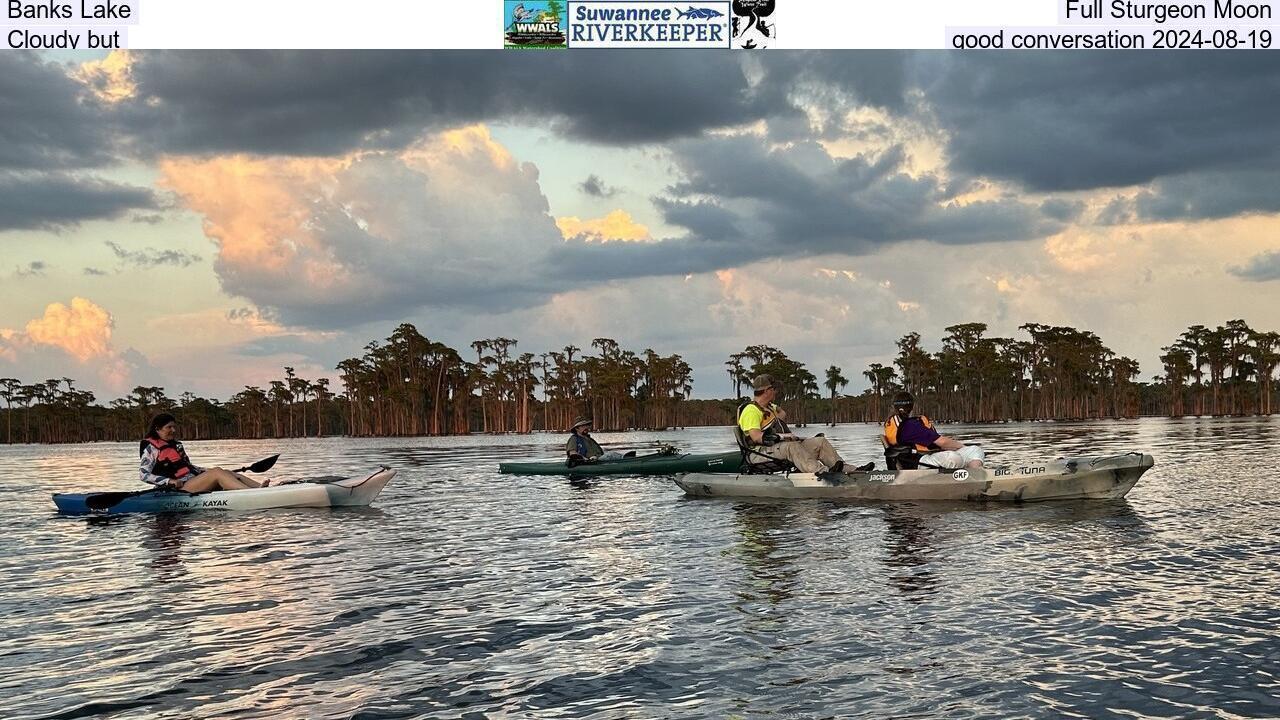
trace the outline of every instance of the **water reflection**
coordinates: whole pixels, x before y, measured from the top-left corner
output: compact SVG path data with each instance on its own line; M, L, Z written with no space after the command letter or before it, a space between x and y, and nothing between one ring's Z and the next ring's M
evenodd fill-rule
M182 577L186 572L182 564L182 547L184 538L192 531L186 514L159 514L143 517L140 521L145 533L142 546L151 552L150 566L154 573L155 581L162 583L171 582Z
M508 717L1144 717L1279 716L1275 628L1280 622L1280 492L1267 448L1280 444L1280 419L1153 420L946 427L947 432L980 442L1003 462L1148 449L1158 462L1124 501L1024 505L685 501L667 478L600 478L574 486L564 478L509 478L495 473L499 460L554 457L560 436L195 442L191 451L209 463L231 466L281 451L280 476L365 472L384 462L402 471L373 508L66 520L54 516L47 492L137 489L134 444L0 447L0 517L10 549L0 556L0 718L109 715L195 718ZM878 455L875 425L847 425L829 432L846 458ZM676 433L679 444L694 453L724 449L731 441L727 427ZM600 437L607 444L637 443L674 434L625 433Z
M733 505L733 520L739 539L735 551L748 573L748 585L737 593L740 598L747 601L764 600L771 605L778 605L790 599L798 586L799 571L795 562L801 540L795 526L797 509L786 504L754 502L742 502Z
M932 542L933 531L929 524L929 513L918 506L908 503L884 505L881 510L886 526L884 541L887 557L885 561L890 571L889 580L909 601L919 603L937 591L938 580L935 574L929 567L930 556L933 551Z

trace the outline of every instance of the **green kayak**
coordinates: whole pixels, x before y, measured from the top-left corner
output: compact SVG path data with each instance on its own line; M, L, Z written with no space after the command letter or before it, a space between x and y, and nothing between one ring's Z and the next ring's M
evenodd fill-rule
M626 458L620 461L584 463L570 468L565 460L534 462L501 462L499 468L501 473L523 475L565 475L580 476L603 475L661 475L692 472L721 472L738 473L742 462L742 456L739 450L712 454L669 454L655 453Z

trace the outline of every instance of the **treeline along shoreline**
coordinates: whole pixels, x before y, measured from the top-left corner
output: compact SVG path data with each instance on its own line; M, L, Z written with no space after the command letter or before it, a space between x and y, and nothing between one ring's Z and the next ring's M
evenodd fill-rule
M467 354L424 336L411 324L401 324L386 340L367 344L364 355L337 363L339 388L326 377L311 381L285 366L283 376L263 387L249 386L224 402L184 392L172 399L163 387L136 387L129 395L104 405L68 377L27 384L17 378L0 378L0 398L5 404L4 443L41 443L136 440L153 413L166 409L178 415L184 439L271 438L340 435L367 437L563 431L578 414L594 417L598 431L732 425L737 405L755 375L767 372L785 383L784 403L794 424L882 421L889 411L888 397L901 388L913 392L919 409L941 422L989 422L1199 415L1271 415L1276 404L1275 373L1280 360L1280 333L1256 331L1240 319L1215 327L1192 325L1161 351L1162 372L1150 382L1138 382L1139 363L1114 353L1091 331L1031 323L1020 326L1018 338L990 337L984 322L948 326L937 350L926 349L918 332L908 333L896 342L898 353L890 365L872 364L860 373L871 386L857 395L844 394L850 379L835 364L815 373L779 348L755 344L729 356L719 383L734 396L718 400L692 399L692 370L680 355L627 350L610 338L595 338L587 349L572 345L542 353L519 352L517 339L495 338L474 341Z

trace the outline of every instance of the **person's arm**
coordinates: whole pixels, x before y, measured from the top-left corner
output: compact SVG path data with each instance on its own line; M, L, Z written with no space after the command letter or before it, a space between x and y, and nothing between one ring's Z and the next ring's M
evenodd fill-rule
M762 428L763 411L754 405L750 405L744 408L738 420L739 427L752 445L764 445L764 436Z
M581 459L581 455L577 451L576 443L574 437L569 437L566 442L566 453L569 458L574 458Z
M154 473L154 466L157 458L156 453L153 447L148 446L141 455L140 462L140 473L142 482L158 487L173 484L171 479Z
M949 436L939 435L939 437L932 443L942 450L951 451L957 451L964 447L964 444Z

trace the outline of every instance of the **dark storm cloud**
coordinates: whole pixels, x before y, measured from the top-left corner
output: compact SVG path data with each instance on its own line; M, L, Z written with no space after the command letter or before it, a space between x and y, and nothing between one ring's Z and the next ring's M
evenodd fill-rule
M1095 222L1101 225L1113 225L1140 222L1158 222L1212 220L1252 214L1270 214L1280 212L1280 195L1273 190L1280 185L1280 170L1265 169L1259 170L1246 169L1234 171L1190 173L1155 181L1145 190L1132 197L1117 196L1099 212Z
M1134 221L1136 212L1133 198L1117 196L1110 201L1099 213L1095 221L1098 225L1117 225L1130 223Z
M624 144L658 142L760 117L770 110L750 90L739 60L732 55L674 51L639 56L615 52L534 53L454 52L330 52L248 51L206 52L138 52L132 74L143 102L131 103L125 113L141 150L172 152L244 152L290 154L335 154L359 147L398 146L428 131L475 122L503 120L549 124L568 137L592 142Z
M112 107L99 106L59 67L20 53L1 57L0 98L23 98L6 108L0 134L0 167L80 167L108 161L103 134L129 141L136 154L228 152L329 155L363 147L398 147L431 131L473 122L543 123L573 140L626 145L695 137L710 129L766 121L774 141L857 135L866 129L846 125L847 110L878 107L894 119L936 125L946 133L952 174L1008 179L1040 192L1142 184L1161 177L1203 170L1271 166L1280 152L1280 76L1266 57L1244 54L1038 53L1013 60L1002 55L883 51L786 52L752 56L682 52L631 54L614 52L528 53L465 52L141 51L133 54L132 75L139 97ZM801 106L821 110L813 127Z
M1054 198L1041 203L1040 210L1045 216L1063 223L1071 222L1078 218L1084 209L1084 203L1079 201L1071 201Z
M732 212L717 204L707 201L693 202L657 197L653 201L657 209L661 212L666 223L686 228L695 237L712 240L732 240L738 236L740 231L737 225L737 216Z
M583 193L590 196L598 198L610 198L616 195L619 191L617 188L611 187L605 184L603 180L594 174L591 174L577 186Z
M894 114L906 114L909 110L909 92L911 88L911 53L903 51L874 51L784 52L750 58L764 75L755 92L775 111L787 111L794 107L791 98L803 99L805 105L837 110L860 106L876 107ZM838 120L830 129L841 127Z
M1135 207L1138 218L1142 220L1159 221L1226 218L1251 213L1280 213L1280 194L1276 189L1280 184L1280 170L1271 168L1263 170L1245 170L1233 172L1205 172L1163 179L1155 184L1152 192L1142 194L1135 199Z
M866 252L884 243L915 239L960 243L1038 238L1059 227L1035 207L1010 198L962 205L950 202L943 187L934 175L910 176L900 171L901 151L895 147L879 155L836 159L815 143L771 150L730 137L678 143L674 154L685 179L671 188L674 195L712 196L740 214L738 225L749 236L789 253Z
M25 268L21 267L17 268L14 274L18 278L26 277L43 276L48 266L44 261L37 260L28 263Z
M367 302L306 297L279 277L229 282L227 291L289 312L288 321L328 327L396 316L406 307L453 307L494 311L533 306L581 279L683 274L737 266L767 258L871 253L888 244L916 240L958 244L1039 239L1079 219L1085 204L1062 198L1021 202L1014 194L976 203L955 200L985 186L1049 193L1144 185L1137 197L1117 198L1096 220L1105 223L1223 217L1280 210L1273 169L1280 158L1280 73L1260 55L1037 54L1021 56L907 52L655 53L333 52L137 52L133 53L132 78L139 96L114 105L99 104L61 68L22 54L0 55L0 230L65 227L87 219L121 217L151 223L160 204L152 191L65 172L109 164L120 147L135 161L167 153L339 154L356 148L398 148L431 132L474 122L545 127L575 142L623 145L659 144L654 152L670 157L678 179L653 202L666 223L684 234L656 243L562 241L549 221L544 189L532 178L527 209L493 232L495 249L406 257L403 247L430 247L415 235L383 253L361 228L329 223L325 239L358 270L373 267ZM935 132L947 166L943 177L911 173L907 151L900 145L852 159L832 157L816 140L841 138L877 147ZM457 198L441 190L439 204L406 198L417 228L435 228ZM451 220L447 237L472 237L476 218L489 218L493 202ZM1254 279L1266 278L1274 258L1260 255L1232 272ZM539 222L538 243L511 250L506 241ZM578 188L596 198L617 190L592 174ZM767 136L707 133L761 122ZM377 189L374 211L403 182ZM435 282L421 283L420 267L441 269ZM136 262L179 262L156 255ZM474 277L502 278L495 284L476 283Z
M1229 268L1229 272L1240 278L1253 281L1267 281L1280 280L1280 250L1257 254L1242 266L1234 266Z
M1011 241L1040 238L1062 229L1062 222L1053 216L1080 211L1070 203L1041 206L1008 199L960 204L951 200L946 188L934 176L913 177L901 172L902 152L895 147L873 157L834 158L813 142L769 151L750 137L718 137L676 142L672 152L683 179L669 189L669 196L653 199L667 224L686 228L688 235L653 243L593 243L570 241L552 250L547 267L567 277L590 272L596 277L611 278L688 274L733 267L768 258L812 256L831 253L861 255L898 241L923 240L953 244Z
M1141 185L1163 176L1218 169L1272 167L1280 157L1280 76L1272 59L1258 54L1181 53L1159 55L1148 53L1034 53L1013 60L1001 54L920 54L916 76L941 127L948 132L952 171L1012 180L1038 192Z
M118 217L131 209L154 209L157 205L157 199L151 190L68 173L0 173L0 231L40 229L47 230L72 226L84 221Z
M159 265L169 265L181 267L187 267L202 260L201 256L191 253L175 250L158 250L151 248L146 248L142 250L127 250L116 243L111 241L105 241L107 245L118 259L125 263L140 267L153 267Z
M908 110L910 54L899 52L786 52L758 58L680 50L638 54L588 50L570 53L253 51L146 51L133 53L132 76L139 98L118 107L119 118L130 130L139 152L247 152L264 154L327 155L362 147L396 147L421 136L422 132L476 122L510 121L547 124L568 138L624 146L698 135L708 129L770 120L773 132L799 139L809 132L800 104L837 110L864 104L899 113ZM838 132L842 122L837 118L824 133Z
M155 199L150 190L101 180L71 171L100 167L115 162L110 139L116 137L110 113L100 106L84 86L70 77L67 66L42 61L37 54L22 52L0 52L0 231L65 228L86 220L113 218L130 209L155 207Z
M9 51L0 54L0 170L46 170L97 166L107 162L112 158L106 142L106 123L82 85L73 80L62 65L43 62L33 53Z

